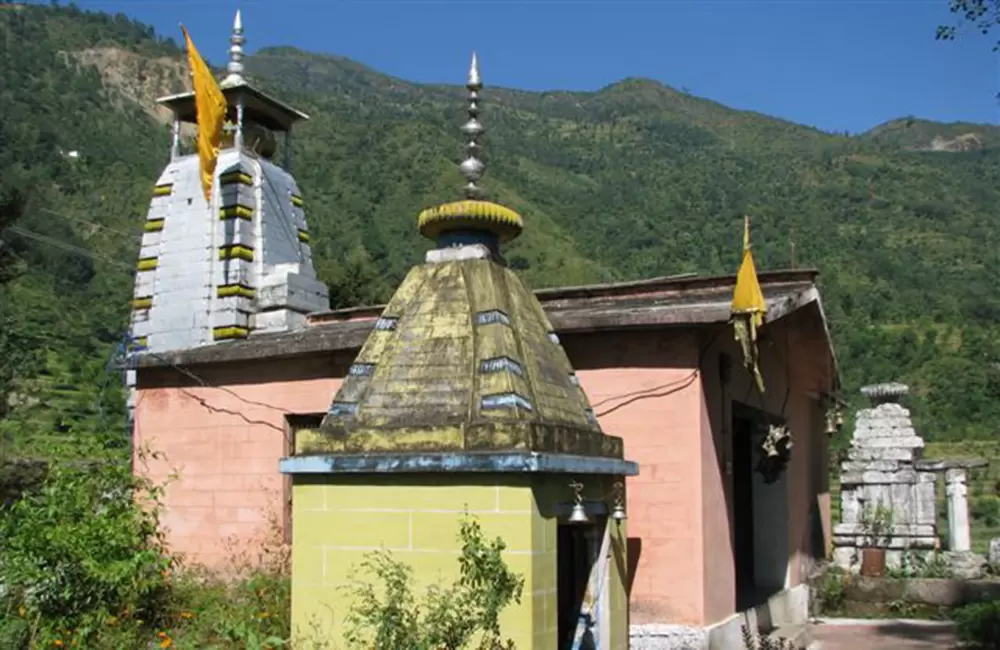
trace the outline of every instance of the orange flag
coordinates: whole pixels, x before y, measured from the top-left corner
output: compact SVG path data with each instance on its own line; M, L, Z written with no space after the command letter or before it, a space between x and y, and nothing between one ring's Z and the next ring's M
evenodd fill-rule
M201 181L206 200L210 203L215 169L222 141L223 127L227 109L227 102L214 76L194 45L186 28L182 24L181 28L185 36L190 73L193 80L198 128L198 152L200 163Z

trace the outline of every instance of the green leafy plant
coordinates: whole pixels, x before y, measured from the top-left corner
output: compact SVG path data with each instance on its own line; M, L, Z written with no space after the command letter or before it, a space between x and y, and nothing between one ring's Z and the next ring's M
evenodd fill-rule
M865 504L860 517L860 522L863 526L864 546L868 548L883 548L889 545L892 538L894 514L891 508L879 502L873 505Z
M793 650L794 645L790 640L775 638L768 636L760 636L757 632L752 630L744 624L741 628L743 641L745 650Z
M371 583L361 582L353 589L356 600L348 615L344 637L349 646L390 650L457 650L469 647L476 638L478 650L511 650L514 644L501 636L499 613L511 603L519 603L524 580L509 569L502 556L505 545L502 539L486 540L477 521L467 517L461 524L460 576L451 586L431 586L423 601L418 601L411 588L412 568L394 559L389 551L374 552L362 564L362 570L380 582L381 590Z
M992 528L1000 525L1000 497L990 495L985 496L973 497L970 501L970 513L974 523Z
M894 616L900 618L913 618L918 609L917 605L904 599L900 598L901 599L893 599L887 603L887 610Z
M953 573L949 565L942 555L936 552L921 552L907 551L902 554L901 566L887 569L887 577L900 579L921 578L946 578L951 577Z
M967 605L954 611L953 617L956 622L959 639L970 647L982 650L994 650L1000 646L1000 599L987 603L979 603Z
M832 613L839 612L842 608L846 599L846 589L850 582L851 578L850 574L837 565L830 565L819 577L815 583L815 603L818 611L824 613Z
M32 644L91 644L111 620L125 620L135 625L154 624L165 610L171 561L165 549L158 524L157 487L133 475L129 462L109 461L95 466L64 464L51 468L41 489L12 504L0 517L0 584L4 584L3 610L26 621Z

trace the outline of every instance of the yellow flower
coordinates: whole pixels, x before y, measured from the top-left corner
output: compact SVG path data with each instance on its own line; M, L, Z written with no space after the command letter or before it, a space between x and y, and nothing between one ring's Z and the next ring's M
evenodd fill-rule
M192 612L188 611L185 611L180 613L181 618L186 619L191 619L196 615Z
M159 645L160 648L165 649L171 647L172 643L172 639L168 638L165 638Z
M58 639L56 639L53 643L54 645L58 647L62 647L64 644L62 640Z

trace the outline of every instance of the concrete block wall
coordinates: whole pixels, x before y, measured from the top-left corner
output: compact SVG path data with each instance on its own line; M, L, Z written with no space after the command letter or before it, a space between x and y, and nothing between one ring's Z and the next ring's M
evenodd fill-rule
M289 444L286 415L294 413L321 413L328 407L329 397L339 387L342 370L332 369L329 358L309 361L264 363L217 370L193 369L208 385L202 386L170 369L140 372L136 398L134 436L136 471L165 488L161 520L171 549L186 560L224 573L234 567L232 563L255 557L262 545L283 536L284 514L291 495L278 468L279 459L288 454ZM246 383L244 378L253 376L256 383Z
M501 631L520 650L557 650L557 596L556 519L553 513L557 500L571 498L571 492L553 476L470 475L425 474L405 476L385 474L347 477L343 475L294 477L292 606L293 638L307 645L312 639L338 637L355 598L350 589L359 580L379 584L373 576L361 574L360 565L371 553L383 547L413 569L415 593L420 598L428 585L450 585L460 572L460 523L468 512L479 522L487 541L500 536L507 546L503 556L510 569L524 578L524 588L520 604L512 604L501 613ZM627 649L627 614L622 579L613 560L608 566L611 572L613 634L611 649ZM599 497L603 485L591 484L592 497ZM619 550L624 539L617 537Z

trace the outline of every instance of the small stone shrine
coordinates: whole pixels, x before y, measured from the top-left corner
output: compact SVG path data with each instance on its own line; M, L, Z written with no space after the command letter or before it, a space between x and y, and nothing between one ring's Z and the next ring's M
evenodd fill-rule
M843 568L856 568L860 561L860 551L870 540L870 531L865 522L865 514L880 506L889 509L892 515L892 530L880 544L887 547L886 561L888 566L899 566L905 551L933 550L938 546L935 502L936 472L923 469L919 463L925 443L912 426L909 410L899 403L908 392L908 386L896 382L863 387L861 392L871 400L871 408L858 410L851 446L841 468L842 522L834 527L834 561Z

